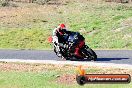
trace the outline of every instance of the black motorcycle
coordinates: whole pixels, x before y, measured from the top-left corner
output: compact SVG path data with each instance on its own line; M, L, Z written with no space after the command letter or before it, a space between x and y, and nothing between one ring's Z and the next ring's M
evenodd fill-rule
M60 47L61 53L63 55L60 56L58 55L57 44L54 44L54 51L58 57L62 57L68 60L70 59L74 59L72 58L79 60L91 60L96 61L97 57L96 53L90 48L85 44L85 38L78 32L71 32L70 35L64 35L63 37L64 39L63 44L65 44L65 47ZM79 56L74 54L75 53L75 49L79 49Z

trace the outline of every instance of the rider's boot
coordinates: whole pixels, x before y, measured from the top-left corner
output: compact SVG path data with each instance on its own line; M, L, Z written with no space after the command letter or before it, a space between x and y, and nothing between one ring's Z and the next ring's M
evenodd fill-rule
M58 47L57 45L57 53L58 57L61 57L62 55L60 49L59 45Z

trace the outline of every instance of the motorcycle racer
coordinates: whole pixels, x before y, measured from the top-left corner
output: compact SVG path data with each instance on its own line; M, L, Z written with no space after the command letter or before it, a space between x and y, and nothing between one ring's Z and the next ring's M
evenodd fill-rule
M61 57L62 56L60 47L66 47L66 43L65 45L63 41L65 40L66 42L67 40L64 39L64 35L66 34L70 34L71 32L72 31L68 31L68 30L65 25L66 24L60 24L58 27L53 30L53 34L52 39L53 37L53 43L57 45L56 46L58 52L58 56ZM73 53L77 56L81 57L81 55L79 53L80 49L77 47L75 47L75 52Z
M53 39L53 43L57 45L58 55L59 56L61 56L61 52L60 47L65 47L65 46L62 42L64 41L64 37L63 39L64 34L68 33L68 31L66 30L68 30L65 25L66 24L60 24L58 27L53 30L53 34L52 37Z

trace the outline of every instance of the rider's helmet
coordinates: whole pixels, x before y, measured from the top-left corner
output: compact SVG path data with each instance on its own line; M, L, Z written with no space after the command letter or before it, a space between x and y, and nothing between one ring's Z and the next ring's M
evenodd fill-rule
M61 24L59 25L61 29L65 29L66 28L65 24Z
M64 34L64 30L66 30L66 28L65 24L61 24L58 26L58 30L57 30L61 36L62 35Z

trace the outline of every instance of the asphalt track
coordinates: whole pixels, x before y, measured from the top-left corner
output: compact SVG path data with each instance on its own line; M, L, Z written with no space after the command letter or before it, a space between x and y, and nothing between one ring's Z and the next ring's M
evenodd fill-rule
M50 60L61 61L61 59L57 57L53 51L51 50L0 50L0 60L5 59L13 59L28 60ZM95 50L95 53L96 51L98 57L96 63L110 63L123 64L127 64L132 65L132 50ZM89 61L84 61L87 62L91 62Z

